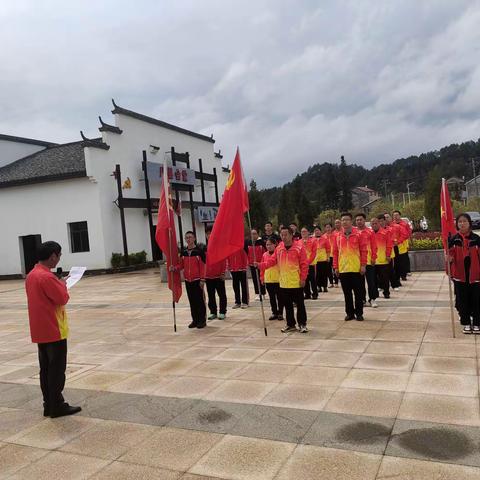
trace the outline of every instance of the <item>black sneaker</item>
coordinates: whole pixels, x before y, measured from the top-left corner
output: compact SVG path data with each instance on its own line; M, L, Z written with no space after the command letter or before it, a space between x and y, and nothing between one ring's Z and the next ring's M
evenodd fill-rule
M364 319L363 315L357 315L356 318L357 321L364 321Z
M201 329L206 327L206 322L201 323L197 324L196 323L196 328Z
M276 315L271 315L269 318L270 321L275 320L277 320L278 316Z
M346 321L350 321L355 319L356 318L352 315L349 315L345 316L344 320Z
M284 319L283 315L278 315L277 318L277 320L281 321L285 320Z
M313 296L312 298L313 300L317 300L318 298L318 294L317 296Z
M53 411L49 413L51 418L56 418L64 416L72 415L78 413L82 410L81 407L76 406L78 407L71 406L67 403L64 403L63 405L57 408L52 410Z
M312 297L305 295L304 297L305 300L309 299L308 300L312 299L310 298Z
M390 294L385 294L383 295L385 299L390 299Z
M293 332L297 330L295 326L287 326L281 329L281 331L282 333L286 333Z
M188 328L195 328L197 327L197 323L194 321L192 321L188 326Z
M327 287L324 287L323 291L324 293L328 293L328 291Z
M43 416L46 417L50 416L50 410L49 406L46 405L46 403L43 403Z

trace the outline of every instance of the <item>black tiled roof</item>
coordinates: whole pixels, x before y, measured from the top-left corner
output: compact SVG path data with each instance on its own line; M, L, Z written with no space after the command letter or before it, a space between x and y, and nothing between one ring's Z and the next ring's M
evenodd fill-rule
M73 178L86 177L86 172L84 152L84 142L80 141L54 146L32 154L0 168L0 188L31 184Z
M58 144L50 142L22 137L0 134L0 140L10 141L18 143L30 144L42 146L47 147L58 145Z
M190 136L212 143L216 143L213 137L214 136L210 137L188 130L182 128L165 122L130 110L125 109L115 104L116 103L112 100L114 107L112 111L113 114L121 114L149 123L168 129Z

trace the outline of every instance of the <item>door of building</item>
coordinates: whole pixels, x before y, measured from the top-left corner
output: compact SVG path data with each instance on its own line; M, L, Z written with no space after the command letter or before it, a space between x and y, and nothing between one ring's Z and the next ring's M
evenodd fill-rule
M157 261L162 259L163 258L161 249L159 248L157 242L156 244L156 240L154 243L152 255L153 259L153 261ZM152 229L153 235L154 236L155 236L156 230L156 225L153 225Z
M20 237L22 242L24 263L24 273L27 274L33 269L38 260L37 255L37 250L41 243L41 235L37 234L35 235L29 235Z

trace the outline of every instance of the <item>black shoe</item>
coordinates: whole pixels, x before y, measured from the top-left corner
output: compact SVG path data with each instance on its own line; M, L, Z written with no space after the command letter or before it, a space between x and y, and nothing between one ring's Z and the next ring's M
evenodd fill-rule
M311 297L306 295L304 297L305 300L310 299L311 299Z
M201 329L206 327L206 322L202 322L204 323L200 323L196 324L196 328Z
M383 295L385 299L390 299L390 294L385 294Z
M350 321L355 319L356 318L352 315L349 315L345 316L344 320L346 321Z
M65 403L55 410L54 408L50 414L51 419L52 418L56 418L64 416L72 415L78 413L82 410L81 407L76 406L78 407L71 406L67 403Z
M317 296L313 296L312 298L313 300L317 300L318 298L318 294Z
M284 319L283 315L278 315L277 318L277 320L281 321L285 320Z
M47 403L43 403L43 416L46 417L50 416L50 411L49 407L45 404Z
M278 316L276 315L271 315L269 318L270 322L272 320L277 320L278 318Z
M363 315L357 315L356 318L357 321L363 321L364 319Z
M197 327L197 323L194 321L192 321L188 326L188 328L195 328Z
M282 334L283 333L285 333L297 331L297 328L294 326L287 326L281 329Z
M328 291L327 287L324 287L323 292L328 293Z

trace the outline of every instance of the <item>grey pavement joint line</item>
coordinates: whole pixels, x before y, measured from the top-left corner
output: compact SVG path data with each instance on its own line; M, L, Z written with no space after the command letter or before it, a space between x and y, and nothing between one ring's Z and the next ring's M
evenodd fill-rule
M84 408L81 415L90 418L223 434L309 445L361 452L480 467L480 457L476 453L480 444L480 427L452 425L348 414L226 402L222 402L77 389L66 389L66 397L76 399ZM0 382L0 390L5 393L16 389L24 393L24 398L19 398L17 405L8 404L12 409L39 409L41 405L40 387L33 385L23 385ZM38 402L32 403L32 397Z

